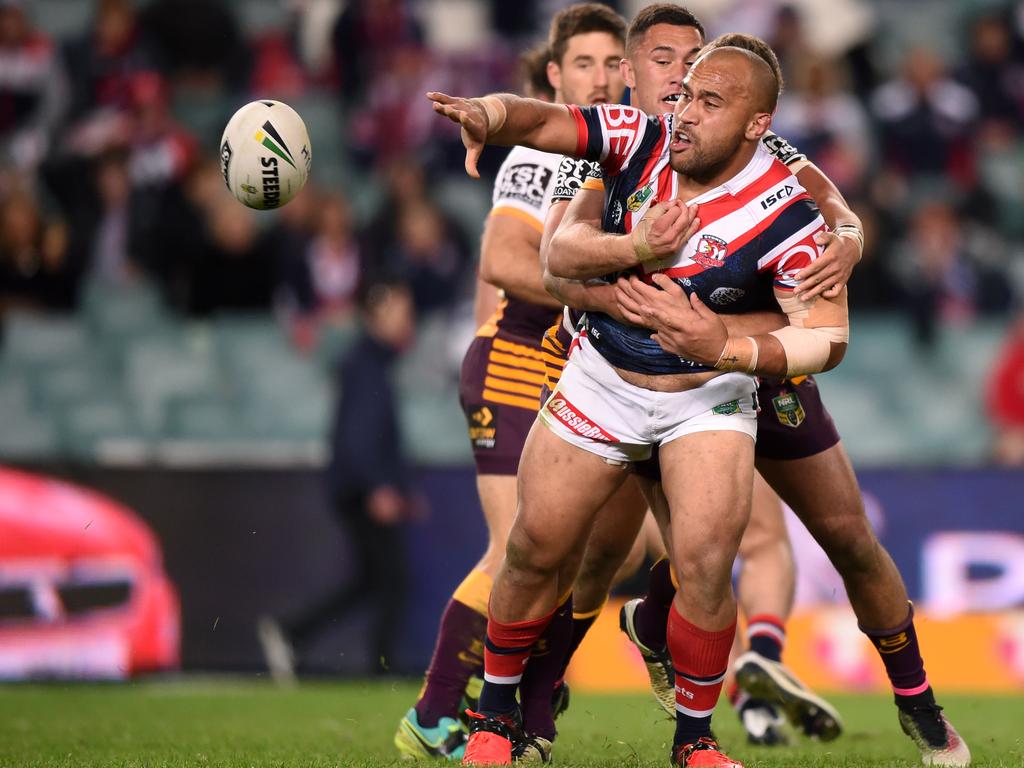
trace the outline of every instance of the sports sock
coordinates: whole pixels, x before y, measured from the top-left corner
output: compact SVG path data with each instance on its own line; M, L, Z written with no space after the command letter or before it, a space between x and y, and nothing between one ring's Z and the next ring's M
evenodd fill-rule
M905 621L893 629L877 630L860 627L876 648L884 665L895 695L896 703L901 706L913 706L924 703L933 703L934 699L927 678L913 621L914 612L912 603Z
M435 727L440 717L457 717L460 702L468 681L473 675L480 675L483 668L484 640L487 625L486 602L492 583L491 577L483 571L473 570L455 591L442 616L431 663L427 671L424 687L415 706L419 723L425 727ZM483 613L476 610L482 596Z
M776 616L768 614L758 614L749 619L747 630L748 643L751 650L772 661L780 662L785 640L785 625L782 619Z
M673 605L670 610L667 632L667 640L675 671L676 695L676 724L675 745L691 744L701 737L711 735L711 718L720 694L736 629L735 622L722 630L712 631L704 630L687 621Z
M583 613L572 612L571 637L563 659L558 677L559 682L564 678L572 658L583 640L604 608L604 604L597 609Z
M668 558L663 558L652 566L649 573L647 594L637 607L633 619L638 638L645 646L654 651L663 650L667 644L666 633L669 614L676 591L676 587L673 581L671 567Z
M479 701L480 714L491 715L506 714L516 709L516 693L534 645L554 615L554 611L537 619L518 622L500 622L489 613L484 658L484 682Z
M529 661L524 671L519 690L525 730L530 734L553 741L557 734L552 711L552 694L555 687L561 680L564 659L572 637L573 624L572 613L572 595L570 594L558 608L533 648Z

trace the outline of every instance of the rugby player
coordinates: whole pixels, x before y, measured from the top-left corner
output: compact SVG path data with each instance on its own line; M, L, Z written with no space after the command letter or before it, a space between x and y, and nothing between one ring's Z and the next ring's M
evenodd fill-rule
M794 510L827 553L842 576L861 627L877 649L893 687L900 725L919 748L926 763L966 766L971 761L968 748L939 708L928 684L903 580L869 525L853 471L832 420L824 406L812 377L784 380L763 378L758 392L761 405L756 450L756 468ZM722 334L721 320L698 298L692 299L696 308L689 313L678 286L655 275L654 282L667 289L663 292L636 280L623 285L617 301L631 321L656 330L656 338L667 351L701 361L701 346L710 330ZM828 714L816 706L814 698L766 652L763 639L756 644L762 652L743 655L736 664L739 680L756 696L781 703L793 721L813 722ZM584 189L567 218L581 223L561 230L557 242L559 256L585 260L589 241L607 236L585 220L600 218L603 199ZM644 600L649 625L657 627L669 613L662 600ZM830 295L844 280L831 273L819 280L804 294L811 297L827 288ZM715 43L742 44L742 36L733 35ZM797 172L805 186L806 167ZM646 637L631 635L643 646ZM645 641L657 644L659 635Z
M725 47L704 53L684 80L684 94L699 97L681 101L676 113L688 119L682 132L669 116L648 118L636 109L618 106L558 107L506 95L466 101L433 92L434 109L462 125L470 176L484 142L520 144L600 161L609 187L605 229L629 234L633 256L604 270L634 269L688 279L688 287L707 296L724 287L739 291L738 311L768 307L774 295L799 323L768 334L746 337L711 367L664 353L642 328L628 326L603 313L590 313L558 386L528 436L519 474L519 509L490 599L484 683L464 762L508 763L522 733L514 694L532 646L553 615L563 591L571 585L596 511L624 481L624 469L660 446L663 487L671 514L672 562L683 586L675 595L668 623L668 644L676 671L677 721L672 757L676 765L739 765L721 753L710 732L711 713L720 691L737 622L730 573L750 510L755 422L754 381L747 368L778 375L814 373L838 365L846 347L845 296L806 303L792 297L793 273L819 255L814 236L825 224L795 177L761 145L777 100L779 83L768 64L747 50ZM695 201L677 205L685 227L700 225L682 253L657 251L650 237L659 216L646 216L658 197ZM698 204L710 221L699 222ZM760 211L753 205L774 195Z
M470 679L482 671L488 600L493 579L502 560L516 508L516 475L524 440L539 408L542 374L540 339L562 308L545 290L539 256L540 239L560 157L518 146L511 151L499 171L482 242L480 276L484 283L499 287L504 294L494 313L480 328L464 359L460 384L460 400L467 419L477 470L477 486L489 536L486 552L455 591L442 616L432 660L420 698L401 720L394 741L403 756L462 758L465 736L458 719L461 699ZM601 3L580 3L564 9L552 19L549 37L550 61L546 61L547 76L558 102L585 104L620 102L625 87L618 67L624 51L625 21ZM550 627L553 643L540 645L531 668L531 680L524 682L523 703L530 730L540 750L553 738L552 689L560 674L571 629L571 605L563 601L559 612L562 625ZM495 291L483 288L477 305L488 302Z
M751 519L740 545L741 564L737 587L742 607L748 619L747 637L752 649L769 660L780 661L795 585L794 565L780 501L760 477L756 478ZM693 13L671 3L648 6L634 18L627 34L627 54L622 70L634 104L650 115L672 110L680 94L682 79L703 43L703 28ZM672 714L675 710L674 684L665 646L665 620L675 590L667 563L656 563L650 574L649 599L631 601L621 610L620 625L639 649L647 667L656 699ZM583 613L601 606L604 596L595 586L608 587L627 550L638 509L613 519L600 517L591 535L574 594L574 611ZM814 197L830 227L844 226L859 229L859 222L830 181L785 141L770 133L763 140L766 146L788 165ZM597 164L566 159L558 172L572 181L556 180L556 196L548 213L541 255L543 262L570 197L560 198L558 189L579 187L591 219L598 221L603 209L603 186ZM783 742L779 716L771 703L738 690L733 682L729 694L751 742L770 745ZM786 712L805 734L828 741L840 733L840 722L835 709L806 689L799 688ZM554 278L548 271L545 276L547 289L578 309L607 310L614 302L607 288ZM549 331L544 342L551 390L560 372L572 326L561 323ZM821 242L829 247L814 270L834 260L847 275L861 255L851 238L826 235ZM772 331L785 322L775 312L730 316L731 329L742 335ZM753 51L766 60L782 83L778 62L769 46L762 44ZM657 463L644 463L638 474L657 480ZM716 42L749 46L754 37L732 36ZM772 425L758 429L768 437L755 450L771 449ZM661 495L651 488L645 495L658 499ZM581 582L596 585L590 589L581 589ZM737 638L736 656L744 649Z

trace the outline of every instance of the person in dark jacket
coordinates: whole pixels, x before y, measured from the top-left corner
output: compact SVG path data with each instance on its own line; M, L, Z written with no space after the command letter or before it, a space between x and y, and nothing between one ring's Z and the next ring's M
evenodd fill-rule
M351 555L350 580L301 616L278 629L271 620L260 620L260 636L272 674L279 679L291 677L292 646L299 650L331 623L344 620L353 609L366 605L374 612L369 647L373 673L387 672L403 608L407 579L401 523L409 517L412 508L409 464L403 452L396 396L392 381L395 361L414 339L415 321L412 293L405 284L383 276L361 287L357 301L363 324L360 334L338 365L337 377L340 391L331 436L331 458L326 476L333 511L348 535Z

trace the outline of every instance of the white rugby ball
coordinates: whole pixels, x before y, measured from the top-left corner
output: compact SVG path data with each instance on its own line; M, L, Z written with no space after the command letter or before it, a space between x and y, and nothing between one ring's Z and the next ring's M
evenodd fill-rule
M293 199L306 183L311 165L311 148L307 130L301 116L285 103L271 100L258 100L243 106L232 116L223 133L220 148L221 169L227 187L238 200L250 208L261 210L279 208Z

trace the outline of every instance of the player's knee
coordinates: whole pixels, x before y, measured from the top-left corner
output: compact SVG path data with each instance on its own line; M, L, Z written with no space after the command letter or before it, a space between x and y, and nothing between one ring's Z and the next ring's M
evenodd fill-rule
M544 537L532 535L528 528L516 526L509 536L505 553L505 569L520 574L532 574L549 576L557 573L562 560L561 553L555 551L550 545L550 541Z
M717 595L730 586L732 559L719 548L709 547L700 549L690 549L685 552L677 551L673 563L681 586L687 590L693 590L698 593L705 593L709 595Z

